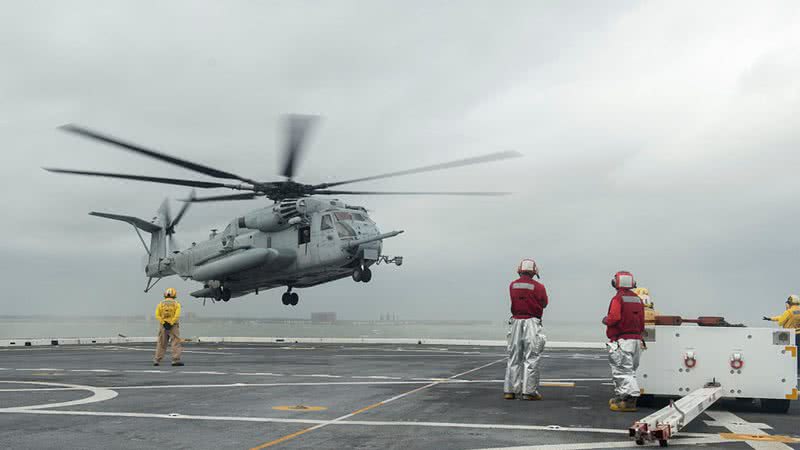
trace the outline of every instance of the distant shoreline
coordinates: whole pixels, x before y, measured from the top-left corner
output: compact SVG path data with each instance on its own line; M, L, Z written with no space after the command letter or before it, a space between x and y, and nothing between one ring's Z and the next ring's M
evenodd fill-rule
M307 324L373 325L388 324L433 325L492 325L505 324L507 319L488 320L458 319L449 320L437 319L422 320L404 319L393 320L345 319L337 319L333 321L317 321L307 318L283 317L252 317L248 318L236 317L207 317L193 315L183 317L183 321L196 323L211 322L265 323L279 323L288 324L292 323ZM153 317L138 315L79 316L61 315L0 315L0 321L60 321L64 320L75 321L139 321L148 322L155 321ZM561 325L578 325L583 326L593 322L545 321L545 323L553 323Z

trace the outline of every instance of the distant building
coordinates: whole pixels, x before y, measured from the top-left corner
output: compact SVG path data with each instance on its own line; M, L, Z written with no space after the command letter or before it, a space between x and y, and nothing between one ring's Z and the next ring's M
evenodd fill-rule
M332 323L336 322L336 312L311 312L311 319L312 323Z

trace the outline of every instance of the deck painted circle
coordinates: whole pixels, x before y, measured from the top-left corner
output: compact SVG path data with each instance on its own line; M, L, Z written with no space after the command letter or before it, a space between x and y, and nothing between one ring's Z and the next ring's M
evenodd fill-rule
M89 397L81 399L63 402L39 404L16 407L0 408L0 411L27 410L51 408L69 406L81 405L99 402L115 398L118 394L116 391L109 389L83 385L79 385L59 383L43 382L21 381L5 381L4 379L1 383L16 385L20 384L44 386L48 388L60 388L67 390L89 391L93 394Z

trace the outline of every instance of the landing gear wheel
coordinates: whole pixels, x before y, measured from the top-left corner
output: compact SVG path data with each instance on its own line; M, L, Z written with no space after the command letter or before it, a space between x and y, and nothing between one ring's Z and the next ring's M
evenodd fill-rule
M296 306L299 302L299 297L297 293L293 293L289 294L289 304L293 306Z
M292 295L288 292L287 292L282 295L282 301L283 305L290 305L290 295Z
M362 272L361 277L361 282L367 283L371 280L372 276L372 272L369 268L365 268Z
M221 300L225 302L229 301L231 297L231 290L223 287L222 289L221 287Z
M355 282L359 282L362 281L363 273L362 269L360 268L358 268L353 271L352 277Z

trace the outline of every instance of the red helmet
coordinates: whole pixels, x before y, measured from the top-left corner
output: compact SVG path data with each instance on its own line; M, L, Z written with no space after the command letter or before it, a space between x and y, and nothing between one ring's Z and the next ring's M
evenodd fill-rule
M634 278L633 274L627 271L618 271L614 276L611 281L612 288L621 289L631 289L636 287L636 282Z
M538 276L539 272L538 267L536 263L533 259L523 259L519 264L517 270L517 274L527 274L531 276Z

